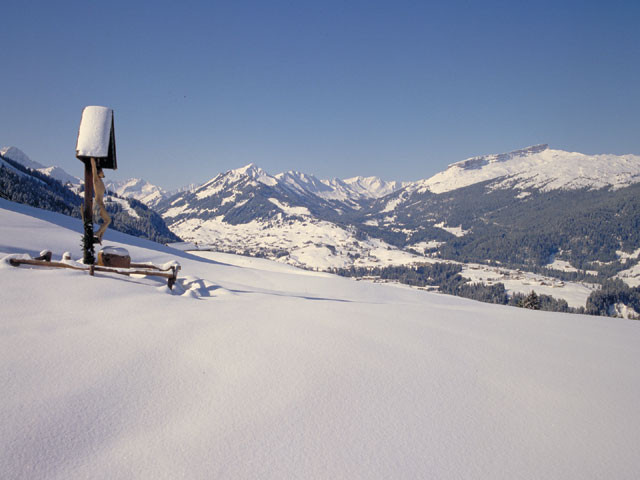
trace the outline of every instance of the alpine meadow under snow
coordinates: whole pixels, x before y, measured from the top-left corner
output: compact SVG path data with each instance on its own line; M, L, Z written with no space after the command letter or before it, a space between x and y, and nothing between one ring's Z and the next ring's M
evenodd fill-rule
M270 261L202 251L199 257L110 230L104 244L128 249L134 260L162 263L178 259L183 269L173 292L153 278L119 277L65 270L11 267L7 258L50 248L57 260L67 250L75 260L80 257L81 220L0 200L0 288L3 312L0 333L0 477L13 479L146 478L152 479L197 478L483 478L487 479L594 478L634 479L640 477L640 458L637 454L640 344L640 321L543 312L493 305L392 285L380 285L306 271Z

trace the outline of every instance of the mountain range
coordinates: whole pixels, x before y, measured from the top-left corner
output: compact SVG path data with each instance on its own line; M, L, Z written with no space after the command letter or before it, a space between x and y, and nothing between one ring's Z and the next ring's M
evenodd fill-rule
M599 279L619 276L631 284L640 283L638 260L640 249L640 155L590 155L553 149L545 145L537 145L506 153L477 156L457 162L428 179L411 182L385 181L375 177L324 180L306 173L291 171L272 175L253 164L219 174L200 185L169 192L138 178L107 185L119 197L133 197L159 212L173 234L202 248L265 257L303 267L323 270L341 268L411 264L438 259L466 263L473 262L549 274L566 279ZM22 158L26 165L32 161L13 147L2 151L5 157ZM51 175L71 181L60 168L50 168ZM46 173L47 167L33 162L31 167Z
M557 273L613 275L629 266L627 259L640 247L639 227L640 215L640 155L589 155L552 149L545 145L537 145L506 153L473 157L453 164L431 178L414 182L385 182L374 177L327 181L297 171L271 175L253 164L220 174L196 188L168 196L155 205L171 229L183 239L216 249L275 258L300 266L323 269L340 267L406 263L428 256L464 262L490 263L532 270L562 266Z

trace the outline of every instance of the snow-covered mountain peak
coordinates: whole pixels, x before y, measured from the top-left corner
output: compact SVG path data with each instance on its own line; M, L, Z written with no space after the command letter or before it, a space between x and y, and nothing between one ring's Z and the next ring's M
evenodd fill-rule
M234 169L230 171L238 174L251 175L262 171L261 167L256 166L253 162L242 167L235 169Z
M474 157L452 164L445 170L427 179L411 185L409 191L443 193L484 181L502 179L493 188L538 189L544 191L560 189L578 189L585 188L594 189L607 187L620 188L640 181L640 155L614 155L610 154L592 155L551 149L546 145L538 145L511 152Z
M353 202L363 199L378 198L393 192L402 187L405 184L395 181L385 181L373 176L369 177L354 177L344 180L337 178L329 179L319 179L312 175L296 171L289 171L275 175L275 177L281 184L300 193L306 194L311 193L320 197L326 200L333 200Z
M264 170L252 163L240 168L234 169L217 175L209 181L194 189L190 189L196 196L199 200L216 195L228 189L232 193L238 190L238 188L243 188L251 185L256 186L260 183L269 186L273 186L278 183L277 179L270 175Z
M136 178L133 178L121 181L109 181L105 182L107 188L122 197L127 197L136 199L150 206L156 206L167 194L167 192L161 188L143 179Z
M77 177L70 174L60 167L58 166L51 166L47 167L31 159L28 155L18 148L13 146L0 148L0 156L20 164L25 167L38 171L55 179L64 184L80 185L83 182Z
M349 186L362 197L367 198L379 198L394 192L403 187L406 183L395 181L385 181L375 176L364 177L362 176L350 177L342 181Z
M542 152L548 149L548 144L540 144L509 152L498 154L492 154L472 157L450 165L448 168L473 169L477 169L489 164L508 161L519 158L537 154Z
M305 195L309 193L320 196L331 193L332 189L323 181L312 175L293 170L286 172L277 174L275 177L282 185L299 193Z
M253 163L250 163L240 168L231 170L225 174L230 177L239 179L240 177L247 176L251 178L264 184L272 186L276 184L277 180L261 168Z
M37 170L45 167L45 166L35 161L31 160L31 158L18 148L13 146L8 146L0 149L0 156L4 157L15 162L19 163L24 166L32 169Z

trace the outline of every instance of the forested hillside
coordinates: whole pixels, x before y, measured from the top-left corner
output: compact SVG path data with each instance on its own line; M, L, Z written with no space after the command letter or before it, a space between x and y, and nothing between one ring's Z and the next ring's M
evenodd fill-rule
M81 214L82 197L55 179L49 176L24 166L7 158L1 157L4 163L0 164L0 196L8 200L80 218ZM119 199L113 195L105 197L105 205L112 218L112 223L109 228L162 243L174 242L181 240L168 229L162 217L142 203L133 199Z

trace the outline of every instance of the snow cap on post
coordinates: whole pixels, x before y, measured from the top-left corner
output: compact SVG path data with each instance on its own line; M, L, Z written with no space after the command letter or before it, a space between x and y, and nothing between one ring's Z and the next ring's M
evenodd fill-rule
M88 161L92 158L96 159L97 167L105 169L117 169L113 109L101 106L88 106L83 109L81 121L79 129L76 151L76 157L83 161Z

